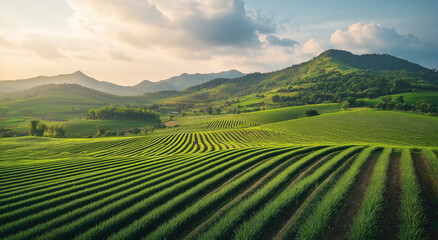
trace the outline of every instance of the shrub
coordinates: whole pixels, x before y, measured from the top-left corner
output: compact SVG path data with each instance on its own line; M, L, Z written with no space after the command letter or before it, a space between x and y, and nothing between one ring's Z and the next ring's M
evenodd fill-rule
M315 110L311 109L309 110L307 110L305 114L306 114L307 117L316 116L320 114Z

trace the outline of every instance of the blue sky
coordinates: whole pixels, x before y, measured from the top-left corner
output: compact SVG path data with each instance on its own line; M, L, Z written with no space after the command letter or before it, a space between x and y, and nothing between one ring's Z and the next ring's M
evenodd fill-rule
M145 79L156 81L186 72L193 73L197 72L204 73L235 69L248 73L256 71L262 72L275 70L308 60L325 50L334 48L347 50L357 54L370 53L388 53L420 64L430 68L438 68L438 31L436 27L438 20L438 1L380 1L334 0L330 1L240 0L70 0L63 1L42 0L1 0L0 8L0 79L16 79L44 75L55 75L80 70L97 79L130 86Z

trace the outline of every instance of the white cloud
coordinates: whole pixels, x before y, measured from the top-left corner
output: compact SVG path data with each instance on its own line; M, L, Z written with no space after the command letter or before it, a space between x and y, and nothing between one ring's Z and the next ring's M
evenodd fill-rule
M331 35L330 40L332 45L338 48L361 52L370 52L391 51L403 48L410 48L418 46L419 41L415 36L410 34L406 35L401 35L393 28L387 28L375 23L365 24L359 22L349 26L348 31L337 30Z
M264 43L260 41L260 36L276 32L276 21L257 13L254 18L246 11L244 2L240 0L195 0L173 1L136 0L122 1L113 0L109 1L99 0L67 0L75 12L70 21L76 26L81 27L94 34L106 36L118 42L142 49L158 49L165 53L171 53L175 56L192 58L212 56L221 52L223 47L240 50L238 51L260 48ZM281 43L289 45L295 40L287 39L282 39ZM280 45L278 40L275 45Z
M301 53L310 55L315 56L319 54L324 51L325 45L324 47L324 43L313 38L311 38L304 44L301 50Z

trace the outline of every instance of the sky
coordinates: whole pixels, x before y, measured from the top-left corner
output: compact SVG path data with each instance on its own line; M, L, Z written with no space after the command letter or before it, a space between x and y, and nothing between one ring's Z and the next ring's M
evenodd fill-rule
M235 69L245 73L274 71L308 60L329 49L344 49L356 54L375 53L387 53L422 65L429 68L438 68L438 0L387 0L383 1L369 0L269 0L64 0L0 0L0 80L23 79L42 75L49 76L74 72L78 70L101 81L107 81L122 85L133 85L144 80L158 81L183 73L209 73Z

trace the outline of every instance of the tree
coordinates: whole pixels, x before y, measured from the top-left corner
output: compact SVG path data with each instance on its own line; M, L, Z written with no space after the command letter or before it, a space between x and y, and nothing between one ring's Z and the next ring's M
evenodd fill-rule
M276 95L272 96L272 100L275 104L276 103L280 101L280 96L279 95Z
M320 114L315 110L311 109L309 110L307 110L305 114L306 114L307 117L316 116Z
M346 96L345 101L347 101L349 105L349 107L356 107L356 99L353 97L347 97Z
M65 137L65 128L64 124L53 124L49 125L46 125L46 128L44 134L45 137L54 137L61 138Z
M36 136L36 132L37 126L39 122L38 120L32 120L31 122L30 120L29 131L30 136Z
M210 107L207 107L206 111L208 114L212 114L213 112L213 107L209 106Z
M431 112L432 112L433 109L432 104L428 104L423 100L419 101L415 104L415 109L418 111L426 113Z
M215 109L215 112L218 114L222 113L221 112L221 107L220 109L219 107Z
M344 110L345 110L349 108L350 107L350 103L346 100L344 102L343 100L342 107Z
M38 136L42 137L43 136L45 131L46 131L46 125L38 120L32 120L30 123L29 130L29 134L32 136Z
M99 125L101 126L97 126L96 131L97 129L96 134L96 136L105 136L106 132L110 131L110 130L109 126L105 125Z
M382 98L381 98L380 102L376 105L376 107L381 109L384 110L389 110L393 109L394 105L394 103L392 101L392 97L390 96L386 96Z
M13 137L14 137L16 133L11 129L10 128L6 128L2 126L0 128L0 138Z
M155 112L148 109L143 109L139 107L134 108L120 107L106 106L99 109L90 108L87 114L87 119L108 120L133 120L151 122L160 122L160 118L159 114Z

